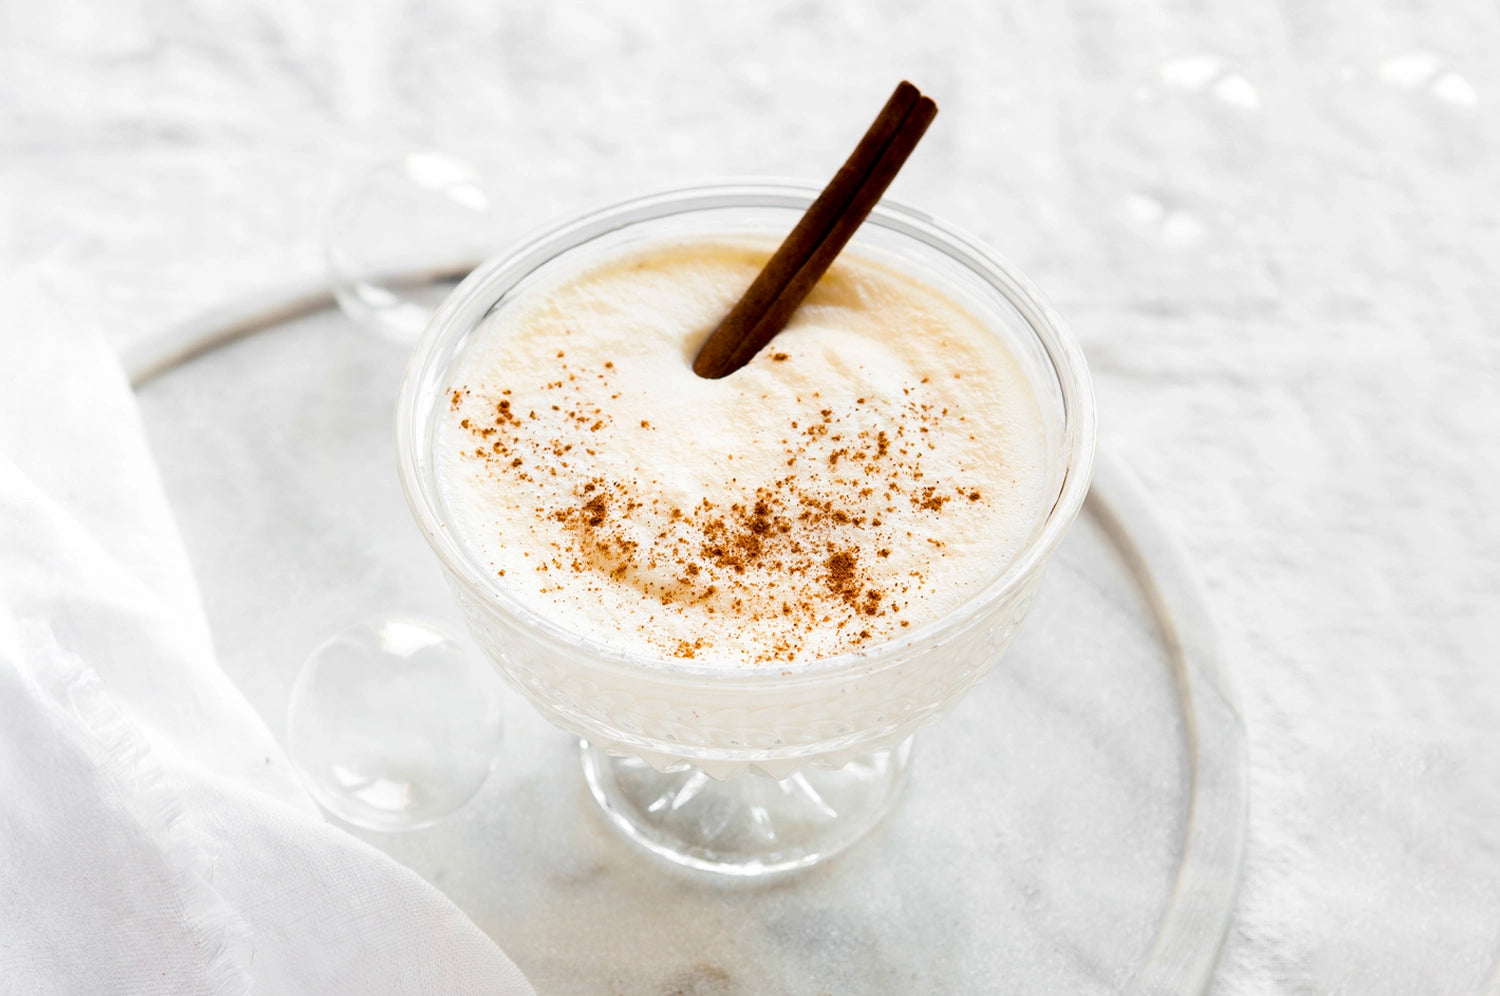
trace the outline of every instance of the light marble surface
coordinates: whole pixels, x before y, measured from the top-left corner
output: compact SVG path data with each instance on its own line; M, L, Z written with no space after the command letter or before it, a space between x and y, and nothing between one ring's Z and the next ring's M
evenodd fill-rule
M394 835L353 831L437 884L499 942L542 993L985 992L1105 994L1122 990L1144 969L1183 859L1190 795L1186 732L1171 659L1135 578L1102 528L1092 502L1053 560L1034 614L1001 664L953 713L918 735L912 780L893 817L868 840L821 869L756 886L709 880L657 864L615 834L585 792L571 737L551 727L516 694L502 693L507 736L495 774L468 809L430 829ZM333 628L377 612L421 613L460 633L464 625L432 557L411 523L392 469L391 408L404 350L375 341L338 312L323 312L272 329L189 362L145 386L138 394L149 437L194 565L225 670L273 726L279 725L303 656ZM1225 920L1210 915L1196 923L1193 941L1216 941Z
M1132 3L1003 4L765 3L712 12L693 4L399 3L150 3L0 5L0 266L41 261L80 322L99 323L122 348L225 299L322 272L317 219L340 179L380 156L421 144L469 154L503 185L504 239L579 204L714 173L829 174L899 74L936 95L943 113L891 194L975 231L1028 271L1071 322L1096 369L1107 445L1134 464L1198 563L1239 675L1251 734L1252 812L1246 879L1214 992L1474 993L1491 983L1500 947L1500 721L1499 532L1492 509L1500 472L1500 308L1489 288L1500 262L1498 8L1490 2Z

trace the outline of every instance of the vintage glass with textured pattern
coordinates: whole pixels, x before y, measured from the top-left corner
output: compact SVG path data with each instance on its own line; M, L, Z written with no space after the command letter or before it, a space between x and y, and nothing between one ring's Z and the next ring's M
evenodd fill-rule
M785 234L818 192L803 184L755 182L695 186L630 200L568 222L477 268L438 309L410 362L397 408L398 469L412 513L443 567L475 638L504 674L551 722L583 738L585 777L611 821L641 845L680 864L733 875L757 875L812 865L858 840L892 808L907 774L912 733L950 708L1002 656L1033 601L1048 557L1080 509L1088 488L1096 428L1092 389L1080 351L1059 320L1024 278L976 241L917 212L885 203L874 212L851 244L894 259L970 308L1016 353L1041 403L1048 432L1050 512L1019 554L956 610L872 649L765 669L729 669L626 653L570 632L523 606L449 531L433 459L434 431L446 407L448 370L482 320L541 269L576 268L623 245L675 235Z

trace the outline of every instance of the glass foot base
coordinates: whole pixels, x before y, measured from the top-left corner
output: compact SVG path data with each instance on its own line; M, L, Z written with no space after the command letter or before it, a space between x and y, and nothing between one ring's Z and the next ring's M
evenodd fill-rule
M328 812L353 825L372 830L390 832L426 827L457 811L473 797L488 778L501 743L501 707L494 669L432 624L415 618L387 616L368 619L336 634L310 654L297 679L288 709L287 736L289 755L312 797Z
M751 877L811 866L843 850L868 833L893 808L907 777L911 746L910 737L896 748L862 755L839 769L805 768L780 781L761 774L745 774L718 781L693 768L663 774L638 758L611 756L583 741L583 770L591 792L611 821L630 839L663 858L696 869L728 875Z

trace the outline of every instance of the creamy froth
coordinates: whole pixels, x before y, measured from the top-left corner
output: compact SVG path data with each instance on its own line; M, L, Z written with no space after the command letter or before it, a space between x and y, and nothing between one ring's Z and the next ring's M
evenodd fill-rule
M527 288L487 317L453 367L435 447L441 496L455 535L516 599L568 629L626 651L728 667L767 666L872 649L952 611L998 574L1040 526L1048 510L1047 437L1041 408L1020 366L993 330L941 292L882 264L845 252L777 338L747 366L721 381L703 380L690 370L694 353L765 262L764 246L717 239L648 245L596 263L565 278Z

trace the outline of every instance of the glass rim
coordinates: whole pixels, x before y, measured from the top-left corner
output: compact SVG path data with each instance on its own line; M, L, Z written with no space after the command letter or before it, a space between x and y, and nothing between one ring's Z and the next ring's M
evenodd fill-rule
M625 670L639 679L679 680L710 679L717 689L838 680L883 669L984 617L984 610L1011 597L1043 566L1082 507L1088 489L1097 437L1097 415L1091 378L1080 347L1056 311L1022 272L972 236L919 210L883 198L861 226L874 225L937 250L973 272L1008 301L1040 343L1057 380L1062 402L1063 479L1041 528L1008 564L968 598L941 616L866 650L755 667L701 665L617 648L556 623L494 585L446 527L437 492L430 431L424 432L423 389L441 349L451 337L468 333L498 298L543 264L621 228L680 215L735 208L805 210L822 188L803 180L755 177L720 179L670 187L606 204L546 227L518 241L513 248L480 264L449 293L428 323L407 364L398 397L395 422L397 468L406 501L423 534L451 578L460 581L474 596L553 641L589 654L592 665Z

